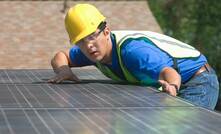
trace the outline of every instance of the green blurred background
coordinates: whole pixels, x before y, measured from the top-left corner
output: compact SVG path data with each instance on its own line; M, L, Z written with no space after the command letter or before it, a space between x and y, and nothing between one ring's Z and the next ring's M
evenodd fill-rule
M209 63L216 71L218 75L219 83L221 80L221 23L221 7L220 0L148 0L149 5L151 10L156 18L164 33L165 34L185 42L193 46L202 52L207 58ZM221 94L220 92L219 103L217 109L221 110Z

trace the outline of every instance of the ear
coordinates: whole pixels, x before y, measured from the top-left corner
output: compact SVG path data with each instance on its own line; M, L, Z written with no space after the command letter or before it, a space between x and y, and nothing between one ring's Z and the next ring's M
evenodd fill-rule
M107 25L103 32L105 33L103 34L107 37L111 36L110 35L111 30Z

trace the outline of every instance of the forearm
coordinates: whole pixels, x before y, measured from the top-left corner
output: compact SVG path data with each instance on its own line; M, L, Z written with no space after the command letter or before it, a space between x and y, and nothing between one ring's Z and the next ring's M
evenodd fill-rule
M59 52L53 57L51 61L51 65L55 72L56 73L58 73L59 70L58 69L63 66L65 66L69 67L70 66L69 59L67 58L69 58L66 54L66 53L61 51Z
M75 66L71 63L70 57L69 59L69 50L65 51L61 51L57 53L56 54L52 59L51 62L52 67L54 70L54 71L56 74L53 78L49 79L48 82L53 83L59 83L63 81L63 80L80 81L75 74L74 75L70 67L71 67Z
M181 83L181 76L176 72L177 71L172 68L167 67L165 68L161 71L159 79L162 80L163 80L169 83L169 84L176 85L179 90Z

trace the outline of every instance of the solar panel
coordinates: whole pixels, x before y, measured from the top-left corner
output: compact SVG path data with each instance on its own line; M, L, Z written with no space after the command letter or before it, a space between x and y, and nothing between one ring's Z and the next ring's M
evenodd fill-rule
M111 134L124 133L122 134L163 133L204 133L206 134L211 133L218 134L221 129L221 117L219 113L194 106L178 98L173 97L149 87L145 87L134 85L127 85L124 83L117 83L107 78L95 69L81 69L77 68L72 70L82 81L78 83L67 81L60 84L52 84L45 82L54 75L53 70L0 70L0 133L7 133L12 134L16 133L29 134L35 133L38 134L42 133L49 134L58 134L79 133L102 134L106 133Z

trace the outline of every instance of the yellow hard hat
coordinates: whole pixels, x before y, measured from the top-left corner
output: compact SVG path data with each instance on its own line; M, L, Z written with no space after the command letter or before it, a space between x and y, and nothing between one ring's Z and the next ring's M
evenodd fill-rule
M105 17L99 12L97 8L92 5L88 4L78 4L71 8L70 8L66 15L65 20L65 26L67 31L69 35L70 41L73 45L74 44L85 37L96 31L97 28L100 23L105 20Z

